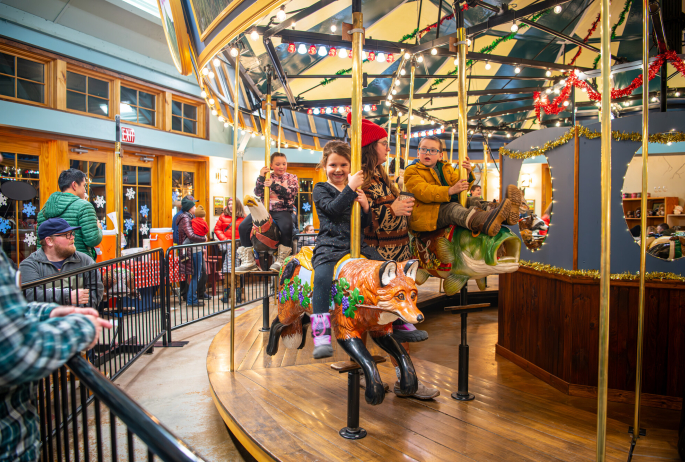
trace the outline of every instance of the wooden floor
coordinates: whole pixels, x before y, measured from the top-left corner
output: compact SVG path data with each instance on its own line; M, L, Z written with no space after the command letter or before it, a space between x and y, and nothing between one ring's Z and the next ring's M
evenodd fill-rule
M476 401L458 402L449 397L457 388L457 346L459 342L460 317L440 311L425 311L427 321L420 326L430 333L429 341L412 345L412 357L421 382L440 389L441 396L429 402L398 398L391 391L380 406L366 405L362 393L361 424L369 435L360 441L347 441L337 434L345 426L347 376L330 370L330 362L348 359L335 344L335 357L313 361L311 339L303 350L286 350L282 347L273 358L264 353L268 333L260 333L262 310L252 310L236 319L236 373L228 372L230 333L228 325L216 336L208 352L207 368L214 401L228 426L248 450L259 460L303 461L308 460L334 461L459 460L500 461L595 460L596 402L592 400L567 396L534 377L507 360L495 355L494 348L497 337L497 310L469 315L470 373L470 391L476 395ZM649 433L638 442L633 461L679 461L675 447L679 412L644 408L643 426ZM610 403L609 411L607 452L609 460L626 461L629 447L628 424L632 424L632 406ZM396 379L393 366L387 362L378 366L382 377L392 387ZM372 354L382 354L374 344Z

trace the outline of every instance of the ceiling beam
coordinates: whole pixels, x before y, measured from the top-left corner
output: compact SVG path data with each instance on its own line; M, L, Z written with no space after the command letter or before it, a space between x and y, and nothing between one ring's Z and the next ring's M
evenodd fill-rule
M259 89L249 75L245 67L244 67L241 62L239 72L242 79L242 83L248 87L250 91L255 94L258 98L263 99L264 97L263 93ZM235 58L231 57L227 50L223 50L222 54L229 64L229 65L235 69Z
M282 85L284 91L291 107L295 107L297 103L290 87L289 86L287 77L283 69L273 44L270 38L264 38L263 41L267 52L274 66L274 70Z
M286 28L291 26L298 21L307 17L328 5L339 0L321 0L316 3L300 11L296 14L277 25L263 32L263 38L266 39L276 35Z
M494 76L480 75L469 75L466 79L485 80L509 80L532 81L547 81L558 80L559 77L546 77L542 76L538 77L506 76L492 75ZM339 78L348 79L353 77L349 74L345 75L329 74L313 74L309 75L297 74L294 75L286 74L289 80L296 79L335 79ZM432 75L428 74L416 74L414 79L428 79L432 78L453 79L457 79L459 75L439 74ZM370 79L410 79L410 76L394 76L391 74L367 74L366 77Z

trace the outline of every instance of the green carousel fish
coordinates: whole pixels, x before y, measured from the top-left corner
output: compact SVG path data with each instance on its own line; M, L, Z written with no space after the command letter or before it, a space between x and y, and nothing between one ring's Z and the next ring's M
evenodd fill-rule
M444 290L449 296L459 292L469 279L475 279L480 289L484 291L486 278L490 275L515 272L519 267L521 240L511 231L503 226L497 235L491 237L484 234L473 235L470 230L456 226L450 226L432 232L411 234L411 246L414 257L420 261L420 267L416 279L416 284L423 284L431 275L444 279Z

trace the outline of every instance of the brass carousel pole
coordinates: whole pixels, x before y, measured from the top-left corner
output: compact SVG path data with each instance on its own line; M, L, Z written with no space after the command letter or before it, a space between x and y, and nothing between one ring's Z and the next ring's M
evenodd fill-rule
M635 393L634 422L631 443L631 452L640 435L640 415L643 349L644 321L645 295L646 249L647 214L642 212L641 217L640 248L641 250L640 263L639 300L637 344L636 378ZM641 210L646 212L647 206L648 172L648 146L649 128L648 124L649 108L649 79L643 79L642 102L642 177ZM648 12L648 0L642 0L643 12L643 22L642 26L643 38L643 69L648 69L649 63L649 51Z
M280 151L281 149L281 131L282 133L281 127L282 119L281 114L281 110L279 107L278 118L278 140L277 151Z
M387 134L388 132L388 148L389 146L391 141L392 121L392 108L391 106L389 117ZM385 166L386 175L390 174L389 173L390 157L389 159L389 155L386 159Z
M362 6L361 0L352 0L353 21L352 28L349 32L352 36L352 91L351 144L351 174L357 173L361 168L361 136L362 108L362 43L364 38ZM353 204L351 220L351 243L350 254L351 258L360 258L361 230L361 210L360 205L356 200Z
M123 151L121 144L121 128L120 115L115 115L116 132L115 136L114 169L114 207L118 223L117 224L118 227L116 237L115 254L116 258L121 257L121 235L119 235L120 229L123 234L123 215L121 205L123 199L122 166Z
M396 135L395 158L395 170L394 177L395 179L399 178L400 162L401 138L401 118L398 111L398 114L396 124Z
M610 5L609 0L601 0L601 71L602 83L601 106L601 206L601 236L600 282L599 345L598 390L597 423L597 444L596 451L597 461L606 461L606 430L607 408L608 376L609 313L610 301L610 258L611 180L611 68Z
M411 59L410 82L410 89L408 110L407 129L406 133L407 139L404 155L404 159L405 169L408 165L409 159L409 154L411 139L412 120L413 114L413 103L414 87L416 66L416 62L415 57L412 56Z
M450 152L450 156L449 160L450 164L453 164L453 148L455 132L454 127L452 127L451 136Z
M271 97L272 88L270 67L267 71L267 83L266 90L265 113L266 117L264 130L265 144L265 166L268 168L265 177L265 181L270 178L270 165L271 135L272 113L272 95ZM264 189L264 206L267 212L269 211L269 202L270 193L269 188L265 186Z
M459 179L467 179L467 173L463 166L467 153L467 105L466 82L466 62L467 46L466 31L464 25L464 12L459 9L456 11L458 18L457 40L458 64L458 106L459 110L458 127L458 141ZM466 194L463 193L458 195L460 204L465 207L467 198Z
M483 165L481 171L481 179L482 199L487 201L487 167L489 155L489 145L484 143L484 151L483 155L484 155Z
M233 156L231 164L232 174L232 196L234 199L232 202L232 217L236 217L237 171L238 137L238 131L239 127L238 123L239 117L239 97L240 73L238 72L240 59L240 48L238 48L238 53L235 59L235 83L233 89L234 114L233 119ZM231 300L230 339L230 358L229 371L235 371L235 311L236 289L235 273L236 241L236 220L232 220L231 227ZM268 202L268 197L265 189L265 202ZM267 146L269 141L267 137Z

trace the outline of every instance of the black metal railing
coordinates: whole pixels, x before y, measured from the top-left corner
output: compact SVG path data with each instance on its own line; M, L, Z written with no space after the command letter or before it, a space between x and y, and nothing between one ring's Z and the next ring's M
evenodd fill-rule
M302 233L294 235L294 239L296 242L296 248L292 249L294 254L296 252L304 246L314 246L316 242L316 239L318 235L317 233Z
M166 334L166 302L163 272L164 265L162 249L155 249L95 264L78 270L62 273L46 278L22 284L22 292L27 300L45 301L97 309L100 316L113 322L115 328L101 332L99 343L87 353L88 360L106 376L113 380L141 355L152 351L154 344Z
M40 418L40 431L42 444L41 461L46 462L63 461L116 460L120 459L153 461L156 457L164 461L200 461L204 460L156 419L137 404L124 392L105 377L92 365L80 356L73 356L67 364L37 383L38 393L37 406Z

